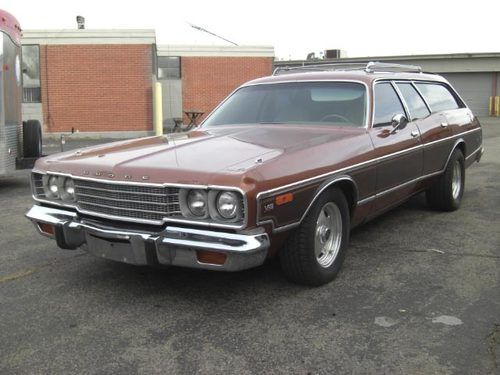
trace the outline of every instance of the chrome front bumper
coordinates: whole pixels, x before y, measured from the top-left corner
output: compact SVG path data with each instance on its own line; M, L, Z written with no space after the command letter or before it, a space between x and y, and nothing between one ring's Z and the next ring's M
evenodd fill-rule
M26 214L41 234L54 238L59 246L64 249L72 249L81 248L96 256L121 262L137 265L153 265L157 264L227 271L237 271L254 267L261 265L266 258L270 242L267 233L249 234L239 234L169 226L157 232L126 229L82 218L77 213L66 210L34 205ZM200 260L200 252L208 252L215 253L217 259L225 258L222 264L209 263L206 256ZM47 232L47 224L51 229L52 233Z

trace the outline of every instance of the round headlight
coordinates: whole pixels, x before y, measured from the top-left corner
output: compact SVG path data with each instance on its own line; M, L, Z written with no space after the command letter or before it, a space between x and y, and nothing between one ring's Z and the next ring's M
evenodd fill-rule
M219 213L223 218L228 219L232 219L236 217L239 204L239 198L237 194L233 192L223 192L218 195L217 202L217 209Z
M62 184L61 199L65 201L75 201L75 186L74 181L70 178L65 178Z
M47 180L46 184L44 187L45 194L47 198L57 199L60 197L60 193L58 181L58 177L56 176L50 176Z
M195 216L205 216L207 211L207 196L205 192L200 190L190 190L187 196L187 205L191 213Z

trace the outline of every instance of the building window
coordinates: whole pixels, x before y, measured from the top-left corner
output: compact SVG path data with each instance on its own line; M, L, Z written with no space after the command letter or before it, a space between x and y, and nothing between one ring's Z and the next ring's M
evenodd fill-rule
M39 52L39 45L23 45L22 50L23 94L23 102L28 103L37 103L41 102L40 75Z
M169 57L159 56L158 61L157 77L159 80L172 79L181 79L181 70L180 57Z

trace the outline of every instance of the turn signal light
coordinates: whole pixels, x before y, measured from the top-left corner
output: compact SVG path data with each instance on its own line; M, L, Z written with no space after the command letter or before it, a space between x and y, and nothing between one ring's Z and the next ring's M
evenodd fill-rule
M291 193L288 193L277 196L276 195L275 202L277 206L285 204L293 201L293 194Z
M197 258L197 260L201 263L208 264L223 265L227 259L227 255L224 253L217 252L205 250L199 250L196 252Z
M45 234L50 236L54 236L55 234L54 226L50 224L44 223L37 223L38 226L41 232Z

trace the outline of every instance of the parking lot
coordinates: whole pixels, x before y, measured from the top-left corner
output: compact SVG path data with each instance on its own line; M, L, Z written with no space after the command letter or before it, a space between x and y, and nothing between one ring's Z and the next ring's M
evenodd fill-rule
M500 120L483 119L485 151L482 162L467 169L466 188L461 209L451 213L432 212L427 207L423 195L416 196L401 207L353 231L349 253L342 271L334 282L319 288L302 287L287 282L278 266L272 262L254 270L230 274L173 268L151 269L110 262L90 256L82 251L59 250L54 242L37 234L32 224L23 216L31 204L28 171L19 171L0 180L0 374L31 374L193 373L376 374L500 374ZM46 148L50 152L57 150L57 143ZM67 148L82 145L69 142Z

